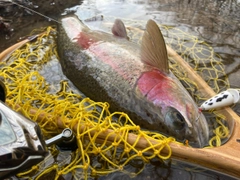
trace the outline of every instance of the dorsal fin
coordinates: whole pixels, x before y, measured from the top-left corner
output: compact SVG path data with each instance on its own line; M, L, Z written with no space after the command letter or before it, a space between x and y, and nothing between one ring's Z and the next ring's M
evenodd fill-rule
M147 23L145 32L144 32L142 40L141 49L141 60L146 64L156 67L162 71L166 73L169 73L169 66L167 52L165 42L162 34L158 26L153 20L149 20Z
M116 36L128 39L127 33L124 23L123 24L122 20L118 19L116 19L112 28L112 33Z

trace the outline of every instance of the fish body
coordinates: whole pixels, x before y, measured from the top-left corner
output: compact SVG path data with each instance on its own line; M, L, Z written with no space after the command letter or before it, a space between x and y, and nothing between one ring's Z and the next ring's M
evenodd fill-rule
M154 21L149 20L143 38L141 48L139 45L129 41L124 31L122 24L117 20L113 27L113 34L97 31L93 31L86 26L75 16L67 16L60 19L61 23L58 30L58 50L63 71L68 78L87 96L96 101L105 101L110 103L111 110L126 112L132 120L142 128L159 132L168 136L172 136L181 141L188 140L191 146L200 147L206 145L208 138L208 126L205 117L198 110L197 106L191 97L175 76L170 71L168 65L168 61L165 43L158 27Z

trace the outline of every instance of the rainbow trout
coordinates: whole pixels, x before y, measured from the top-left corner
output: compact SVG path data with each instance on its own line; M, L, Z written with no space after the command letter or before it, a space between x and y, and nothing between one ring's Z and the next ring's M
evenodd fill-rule
M132 120L142 128L150 130L157 131L166 135L175 137L178 141L182 141L188 140L189 144L195 147L202 147L207 144L209 137L208 125L203 114L199 112L198 107L186 90L175 76L170 72L169 67L166 47L163 37L159 28L155 22L150 19L147 23L141 46L132 42L128 41L125 27L121 20L116 20L112 29L113 34L97 31L93 31L86 26L75 16L65 16L60 21L58 39L58 50L63 71L68 78L75 84L77 88L87 96L96 101L110 102L111 110L126 112Z

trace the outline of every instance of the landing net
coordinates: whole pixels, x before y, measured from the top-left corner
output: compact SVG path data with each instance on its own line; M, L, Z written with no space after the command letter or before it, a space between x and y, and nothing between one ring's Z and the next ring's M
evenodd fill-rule
M68 127L75 131L77 142L77 149L63 156L55 146L50 147L51 155L43 162L33 167L28 171L18 174L18 177L33 179L42 179L47 177L51 179L58 179L62 177L66 179L87 179L96 177L119 171L125 172L131 176L139 174L144 168L145 163L156 157L162 160L170 159L171 151L169 143L176 140L173 138L169 138L157 133L142 130L130 120L127 114L120 112L109 112L109 103L99 102L95 102L81 94L66 78L61 72L61 68L57 59L56 45L55 41L56 31L49 26L36 42L29 43L21 49L16 50L8 60L0 64L1 69L0 74L3 78L7 89L7 99L6 103L15 110L20 112L30 119L37 121L47 139L61 132L63 128ZM205 78L212 85L216 92L228 88L228 82L226 78L219 83L219 78L218 74L224 73L222 66L217 56L213 52L211 48L202 42L200 48L198 40L194 36L193 46L187 45L176 39L179 35L166 26L164 31L174 35L171 41L167 40L168 44L172 44L173 48L179 47L178 51L182 52L182 56L191 63L197 58L196 62L203 65L193 67L201 73L207 74ZM225 138L229 135L229 131L223 121L224 117L220 116L212 116L213 121L218 123L214 125L213 137L210 141L210 146L214 145L217 146L221 145L221 140ZM197 102L203 99L197 96L197 87L190 80L185 78L184 71L178 70L177 63L172 62L171 68L176 75L183 81L188 89L194 96ZM219 67L215 69L204 65L204 59L211 59L213 67ZM136 36L133 31L128 30L130 39L134 40ZM185 35L190 39L190 35Z

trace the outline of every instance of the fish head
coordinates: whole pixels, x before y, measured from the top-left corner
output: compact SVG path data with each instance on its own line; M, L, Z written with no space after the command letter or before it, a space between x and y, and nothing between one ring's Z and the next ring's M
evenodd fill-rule
M174 101L170 101L175 103L170 105L162 109L163 113L164 121L170 130L171 129L172 133L175 134L176 139L182 142L188 142L189 145L193 147L203 147L207 145L208 144L209 136L209 128L207 122L203 113L199 111L197 106L195 102L184 92L181 92L184 94L184 98L181 99L179 93L178 93L176 98L174 98Z
M176 77L172 73L169 68L169 63L167 50L164 38L159 27L153 20L148 20L145 31L142 38L141 49L141 61L146 65L153 67L153 70L143 74L141 78L139 79L138 84L144 96L154 104L160 108L164 119L165 128L167 128L168 135L173 136L178 140L183 141L188 141L191 146L198 147L202 147L207 144L209 138L209 134L208 125L206 120L204 116L198 109L197 105L187 91Z
M180 82L172 73L164 73L155 68L151 70L143 73L138 80L137 86L140 93L149 102L153 102L153 110L147 110L158 114L158 118L154 118L154 121L149 120L153 125L155 129L169 136L176 138L176 140L183 142L188 141L191 146L198 147L202 147L206 145L208 141L209 137L209 130L207 122L203 114L200 112L196 103L193 99L188 92Z

